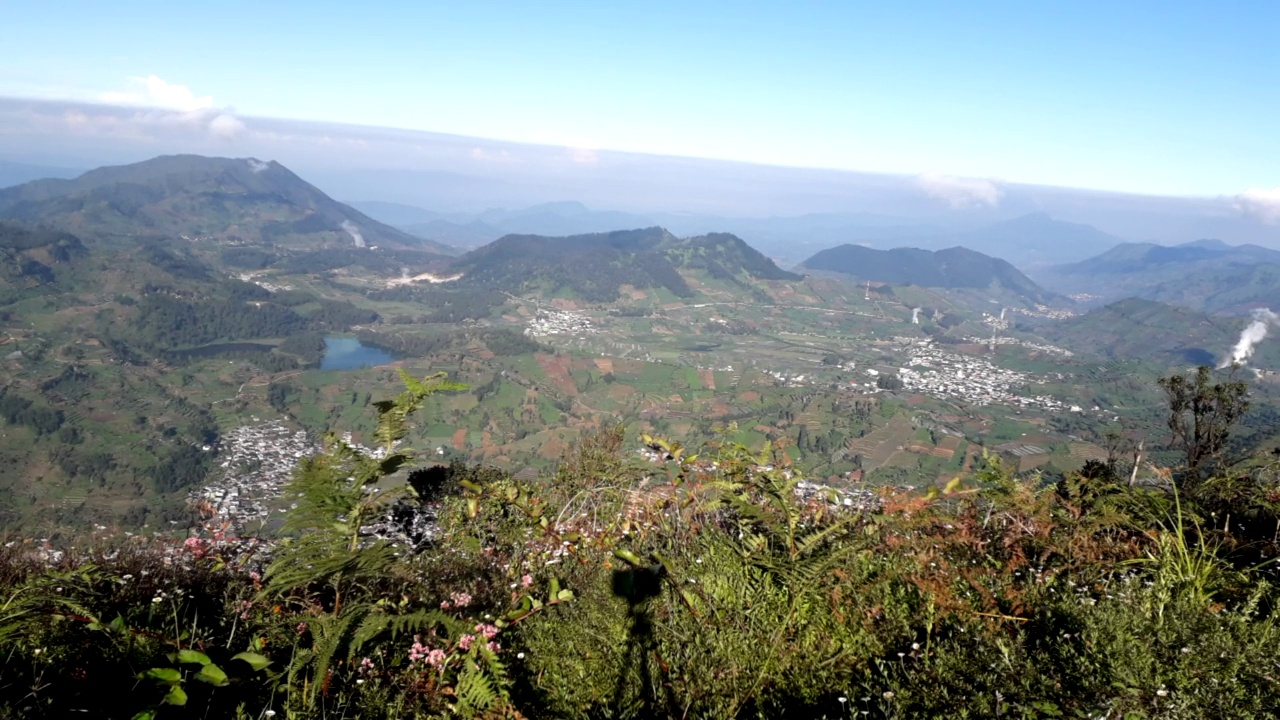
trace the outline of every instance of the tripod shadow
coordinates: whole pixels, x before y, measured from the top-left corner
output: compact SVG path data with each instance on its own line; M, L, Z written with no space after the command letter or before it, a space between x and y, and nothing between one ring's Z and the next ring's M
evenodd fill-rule
M646 717L658 717L664 710L670 712L660 700L657 686L660 682L654 675L650 659L656 652L650 601L660 594L665 570L660 563L646 567L615 570L612 575L612 590L614 595L627 600L629 627L627 652L614 694L612 709L615 717L622 716L632 703L638 703L638 713L625 713ZM628 682L637 677L641 684L639 697L632 697L628 690Z

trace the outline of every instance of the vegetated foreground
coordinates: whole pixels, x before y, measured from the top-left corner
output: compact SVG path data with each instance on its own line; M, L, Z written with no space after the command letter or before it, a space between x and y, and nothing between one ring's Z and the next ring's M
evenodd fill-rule
M1273 718L1280 709L1280 663L1274 567L1279 496L1274 463L1257 458L1228 468L1218 460L1234 420L1247 406L1243 383L1211 383L1208 373L1166 382L1171 426L1186 451L1187 467L1135 485L1120 461L1095 462L1052 487L1019 481L997 460L941 489L853 495L806 483L777 447L755 452L727 440L694 457L676 443L646 437L651 462L633 461L620 428L584 438L552 476L527 483L493 470L462 465L412 470L398 492L388 480L413 464L400 447L412 415L435 393L462 390L439 375L413 380L396 400L377 403L376 449L360 450L335 437L301 466L288 489L295 503L278 544L227 536L217 517L184 542L160 538L89 538L61 553L8 542L0 566L0 714L6 717L213 718L601 717L984 717ZM428 530L397 542L375 537L368 528L387 517L429 516Z

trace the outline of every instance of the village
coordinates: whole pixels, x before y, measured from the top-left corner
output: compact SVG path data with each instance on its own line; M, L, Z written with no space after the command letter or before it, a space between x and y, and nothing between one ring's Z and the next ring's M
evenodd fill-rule
M929 344L917 344L911 348L907 360L899 372L904 389L937 397L963 401L975 405L1008 404L1061 412L1081 412L1080 407L1064 403L1046 395L1016 395L1014 389L1043 382L1024 373L999 367L982 358L966 356L942 350Z
M592 334L595 330L590 319L581 313L559 310L539 309L538 313L524 332L527 336L536 337L544 337L554 335L569 335L578 336Z
M192 493L190 500L194 505L202 505L218 517L226 519L243 528L252 522L266 523L274 501L280 497L298 462L319 450L303 430L291 430L278 420L262 421L254 417L255 424L240 426L222 436L220 451L220 475Z

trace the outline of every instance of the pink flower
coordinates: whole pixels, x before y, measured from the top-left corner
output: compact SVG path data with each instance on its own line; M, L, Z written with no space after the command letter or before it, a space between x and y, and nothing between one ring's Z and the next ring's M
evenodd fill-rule
M249 573L249 577L253 583L258 583L261 581L261 575L256 571L252 571Z
M298 635L301 635L307 631L308 627L307 623L301 621L296 627L296 631Z
M188 537L183 544L183 549L198 559L203 557L208 553L208 548L205 541L200 538L194 537Z
M417 662L429 656L431 652L427 647L416 641L409 650L409 658L411 662Z
M491 640L499 633L499 628L491 624L477 624L474 629L478 633L484 636L487 640Z
M432 649L426 657L426 663L433 667L439 667L444 664L447 656L446 656L445 652L439 649Z
M374 666L372 660L366 656L362 660L359 666L358 672L364 674L372 671Z
M533 583L533 577L529 574L524 574L521 580L522 587L527 588L531 587Z
M452 592L450 598L454 607L460 608L468 606L472 601L472 597L470 594L462 592Z
M491 652L496 653L500 651L501 645L495 642L490 641L486 645L487 649Z
M460 649L464 651L469 650L476 637L469 634L463 634L458 640L457 644Z

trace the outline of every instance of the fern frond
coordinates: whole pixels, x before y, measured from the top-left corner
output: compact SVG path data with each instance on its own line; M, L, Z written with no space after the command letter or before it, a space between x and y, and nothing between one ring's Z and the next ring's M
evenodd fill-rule
M493 683L483 670L473 661L468 660L460 672L454 689L457 697L455 712L464 717L474 717L498 704L500 697L494 688Z
M462 622L451 616L437 610L427 610L401 615L382 613L372 613L367 616L353 635L348 652L349 657L354 657L366 645L384 634L390 634L392 637L420 633L435 627L443 626L451 637L461 634L466 628Z

